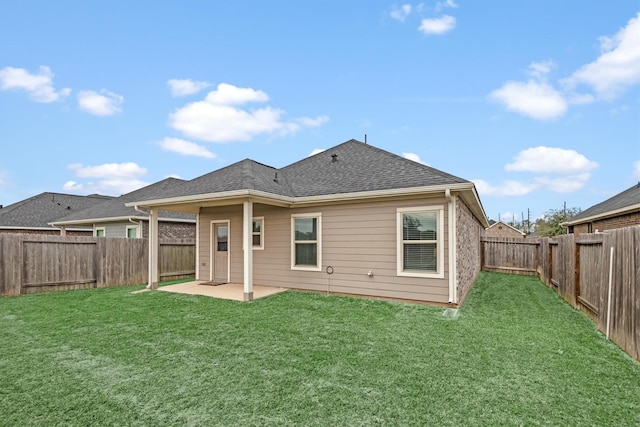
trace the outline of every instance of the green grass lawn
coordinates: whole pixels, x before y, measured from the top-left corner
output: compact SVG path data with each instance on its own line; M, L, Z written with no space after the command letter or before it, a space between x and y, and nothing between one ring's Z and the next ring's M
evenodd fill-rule
M640 425L640 365L603 337L587 317L571 308L535 278L482 272L457 318L444 318L442 308L290 291L247 303L162 292L130 293L141 286L0 298L0 426L109 425L461 425Z

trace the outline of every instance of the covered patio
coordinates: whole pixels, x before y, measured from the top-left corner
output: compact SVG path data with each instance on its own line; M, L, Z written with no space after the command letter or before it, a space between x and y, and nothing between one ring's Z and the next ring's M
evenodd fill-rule
M244 292L244 285L239 283L228 283L216 285L212 285L205 281L193 281L173 285L161 286L156 289L160 291L206 296L223 299L241 301L245 301ZM253 299L257 299L285 291L286 288L273 287L269 286L253 285Z

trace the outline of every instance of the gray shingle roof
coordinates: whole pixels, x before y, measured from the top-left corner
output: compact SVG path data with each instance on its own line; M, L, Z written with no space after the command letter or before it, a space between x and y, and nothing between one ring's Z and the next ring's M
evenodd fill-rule
M640 204L640 182L630 188L608 199L585 210L573 217L568 223L572 224L577 223L584 219L594 217L607 215L610 212L619 210L631 206Z
M282 169L293 194L297 197L359 192L463 183L467 181L425 165L412 161L378 148L355 140L351 140L344 143L292 164Z
M306 158L280 169L275 168L247 159L241 161L186 182L168 190L158 197L148 196L133 201L139 201L180 197L246 189L257 190L279 195L294 197L314 196L358 192L464 183L468 181L353 139L317 154Z
M159 197L168 191L186 182L186 181L175 178L168 178L158 182L123 195L119 197L108 200L78 212L73 213L60 218L55 222L65 222L93 220L97 222L101 219L128 217L140 217L145 215L137 211L132 207L126 207L124 203L140 200L144 198L155 198ZM187 213L161 211L159 215L161 219L188 220L195 220L195 216Z
M83 210L105 202L113 198L106 196L96 195L82 196L48 192L45 192L40 194L5 207L0 210L0 227L21 228L29 229L40 228L52 228L49 223L55 221L64 216L77 213Z
M247 159L241 161L186 182L163 193L159 198L169 198L221 192L246 189L259 190L281 195L292 195L283 175L278 172L278 179L274 182L278 169ZM154 200L153 196L137 200Z

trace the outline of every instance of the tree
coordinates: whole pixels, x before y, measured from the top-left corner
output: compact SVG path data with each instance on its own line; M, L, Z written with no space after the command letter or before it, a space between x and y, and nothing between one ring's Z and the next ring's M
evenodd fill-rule
M538 218L535 222L535 230L537 235L541 237L551 237L566 234L566 228L560 225L569 220L581 211L580 208L574 208L551 210L547 211L542 218Z

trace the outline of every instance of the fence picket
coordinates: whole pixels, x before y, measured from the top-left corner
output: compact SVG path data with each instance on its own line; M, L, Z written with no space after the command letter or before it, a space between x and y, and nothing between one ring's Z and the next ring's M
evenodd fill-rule
M146 283L148 276L148 239L142 239L16 234L0 234L0 296L13 295L59 290L128 285ZM189 276L195 274L195 243L193 239L163 239L160 243L160 253L166 253L164 259L165 263L159 265L159 273L163 280Z

